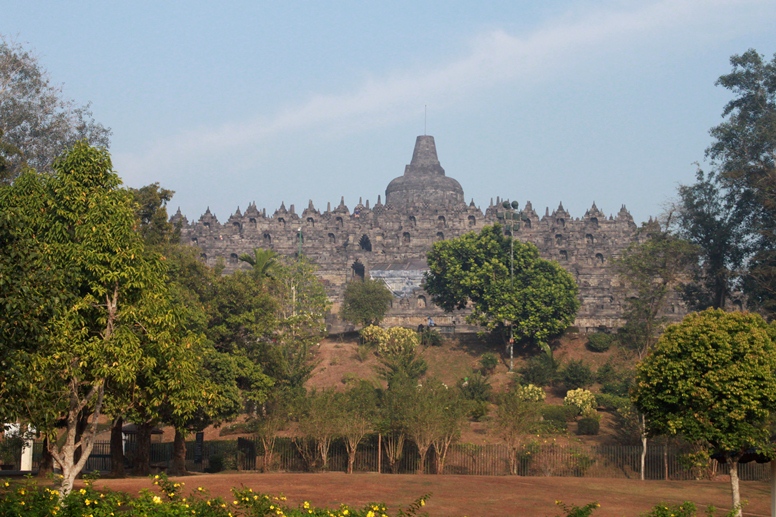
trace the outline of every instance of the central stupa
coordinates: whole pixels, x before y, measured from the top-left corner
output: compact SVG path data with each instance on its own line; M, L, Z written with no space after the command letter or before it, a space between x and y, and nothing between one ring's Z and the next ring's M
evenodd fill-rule
M433 136L424 135L417 137L411 163L407 165L403 176L398 177L391 181L386 189L386 204L396 209L405 209L418 205L424 205L432 208L465 205L463 190L459 182L452 178L445 176L445 172L438 159L435 143Z

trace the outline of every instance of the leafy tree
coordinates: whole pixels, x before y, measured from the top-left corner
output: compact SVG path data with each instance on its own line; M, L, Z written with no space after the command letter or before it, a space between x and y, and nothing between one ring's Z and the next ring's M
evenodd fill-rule
M302 436L293 438L301 454L308 459L308 465L312 466L317 463L315 457L320 460L320 467L324 470L328 469L328 455L332 441L340 434L341 424L345 412L335 391L327 389L319 391L313 391L306 396L297 399L298 426ZM312 455L307 447L308 443L314 444L315 455Z
M344 414L340 424L340 431L344 438L348 456L348 462L347 473L352 474L358 446L363 440L366 435L374 429L378 402L378 392L372 384L366 381L362 380L340 396Z
M733 92L734 98L724 106L723 114L726 120L709 131L715 140L707 150L707 156L711 159L721 184L743 205L739 208L747 215L747 233L753 242L754 255L749 262L749 269L744 286L750 305L756 307L770 317L776 310L776 230L776 110L776 56L769 61L751 48L744 54L731 56L732 72L720 77L716 84Z
M347 284L344 296L343 304L339 315L345 320L357 325L367 326L379 324L389 310L393 295L382 280L375 279L353 280Z
M136 203L136 212L139 222L139 230L147 245L153 246L178 243L180 238L179 230L170 222L166 208L167 203L172 199L173 191L160 187L159 183L155 183L136 189L131 189Z
M655 348L637 367L637 381L632 396L634 404L647 416L647 429L652 434L680 435L693 442L704 442L713 450L724 454L730 467L733 506L741 513L737 470L738 462L744 453L752 448L769 451L770 430L768 423L770 413L776 409L776 348L771 337L772 331L759 315L748 313L728 313L714 308L700 313L691 313L681 323L668 327Z
M0 239L5 244L0 253L0 301L10 309L6 323L12 332L0 337L7 367L0 372L0 414L24 419L49 438L48 449L63 471L62 494L67 494L91 451L108 384L128 384L134 377L143 354L142 340L156 340L158 317L165 305L163 270L157 257L146 253L140 236L136 233L131 194L120 187L119 177L113 172L108 153L78 141L73 149L55 162L53 175L26 172L12 184L0 189ZM30 288L33 302L41 294L50 297L38 308L27 301ZM58 441L60 422L65 425L64 437ZM26 399L25 406L10 402Z
M573 321L579 306L577 286L572 276L557 263L541 259L537 248L532 244L514 241L514 277L510 278L510 238L504 236L500 225L486 227L478 234L473 232L454 239L436 242L428 253L429 272L425 279L425 288L432 296L434 302L446 311L465 308L471 302L474 308L467 321L491 329L512 327L516 339L534 343L550 354L549 339L565 330Z
M517 475L518 459L518 453L526 436L536 431L541 419L541 401L532 396L526 389L516 389L503 394L498 398L496 414L494 420L495 427L499 435L505 442L509 451L510 472Z
M93 145L105 148L109 146L110 130L95 122L89 105L79 106L72 101L63 98L61 86L54 85L34 54L22 46L0 35L0 130L4 144L0 148L0 160L5 166L0 168L0 181L10 182L20 174L25 164L40 171L51 171L55 159L80 140L84 139Z
M655 343L666 322L665 316L671 294L677 292L688 277L690 269L697 261L697 247L661 229L657 222L644 223L639 234L644 240L632 244L615 262L615 270L629 291L623 315L626 324L620 329L619 342L636 353L640 360Z
M561 374L564 385L567 390L573 390L579 388L588 388L595 382L595 376L588 365L582 360L570 360L563 369Z
M403 372L399 372L391 381L386 389L380 392L379 410L377 420L377 431L383 435L383 443L390 468L393 474L398 473L399 463L403 456L404 443L407 437L407 427L406 416L408 412L408 405L417 387L417 380L410 378Z

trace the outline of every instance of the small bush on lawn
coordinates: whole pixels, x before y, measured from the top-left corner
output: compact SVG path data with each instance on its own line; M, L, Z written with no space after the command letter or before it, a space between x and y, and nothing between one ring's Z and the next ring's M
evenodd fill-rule
M580 507L574 504L568 505L559 500L554 503L559 506L565 513L562 515L555 517L589 517L595 509L599 508L601 506L596 502L591 502L584 506Z
M697 507L691 502L687 501L679 505L670 505L663 503L657 505L649 512L644 514L640 517L697 517ZM705 513L706 517L715 517L716 508L711 504L707 509ZM726 517L733 517L736 513L736 509L732 509L723 515Z
M574 419L576 415L576 409L568 406L546 405L541 408L541 413L544 420L543 425L547 431L554 432L563 432L567 430L568 426L568 422Z
M491 352L486 352L480 359L480 364L483 372L489 374L493 372L499 363L499 359L497 355Z
M425 327L423 331L420 334L420 341L421 345L426 346L442 346L442 338L441 334L437 331L431 328Z
M622 397L606 393L598 393L600 394L595 394L596 404L598 408L605 410L613 411L630 406L630 399L626 397Z
M463 397L468 400L479 401L485 402L490 401L492 392L492 387L489 382L488 378L477 372L470 375L465 378L458 381L458 387Z
M600 424L599 419L591 416L587 417L580 418L577 424L577 435L598 435L600 428Z
M594 383L595 377L589 366L583 360L570 360L563 370L561 375L563 383L567 390L572 390L580 388L588 388Z
M523 367L518 370L524 384L532 384L542 387L553 385L557 379L558 375L558 363L553 359L544 354L532 357L528 360Z
M615 336L602 332L598 332L589 335L587 344L586 345L589 350L595 352L600 353L608 351L615 341Z

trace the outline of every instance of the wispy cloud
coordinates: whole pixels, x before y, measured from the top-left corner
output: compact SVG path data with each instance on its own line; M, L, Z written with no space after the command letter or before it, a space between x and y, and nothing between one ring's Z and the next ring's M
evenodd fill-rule
M255 147L272 138L300 131L345 132L416 116L418 106L432 98L436 109L444 109L461 100L499 85L515 83L537 83L557 74L570 64L594 58L596 50L604 50L646 41L657 42L677 36L712 37L734 17L751 17L746 8L766 6L764 1L686 0L665 0L653 2L616 3L608 7L580 12L571 11L527 33L511 34L503 30L493 30L474 38L467 53L435 67L411 69L368 80L347 93L315 95L298 105L242 122L226 123L219 127L187 131L158 142L142 153L116 155L116 160L125 176L151 176L209 156L231 153L243 148Z

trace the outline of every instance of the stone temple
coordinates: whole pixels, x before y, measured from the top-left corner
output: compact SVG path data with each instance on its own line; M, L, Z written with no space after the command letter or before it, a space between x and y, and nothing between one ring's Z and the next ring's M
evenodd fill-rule
M434 138L426 135L417 137L411 161L402 175L392 180L386 188L384 204L379 195L374 205L359 203L351 209L342 201L333 209L330 204L324 212L316 209L312 202L299 214L291 204L287 209L284 203L270 215L251 203L243 213L239 209L222 224L209 209L195 222L191 223L179 211L171 219L182 227L182 240L200 248L202 259L212 266L223 260L226 273L249 266L237 259L255 248L266 248L291 257L300 250L315 263L333 305L332 314L327 321L332 332L347 330L349 326L336 316L347 283L359 277L382 278L395 295L386 323L390 325L416 326L431 317L441 326L463 325L464 315L460 313L445 313L433 304L422 286L423 274L427 270L426 253L434 242L459 236L497 222L503 209L498 198L484 212L472 202L466 204L461 184L446 174L438 159ZM581 331L619 327L625 293L612 269L612 260L637 239L635 222L624 206L613 216L607 216L593 204L582 217L573 217L561 205L539 217L529 201L522 210L526 218L515 232L516 238L534 243L544 258L557 261L573 275L579 285L581 305L575 324ZM676 306L670 310L680 312Z

